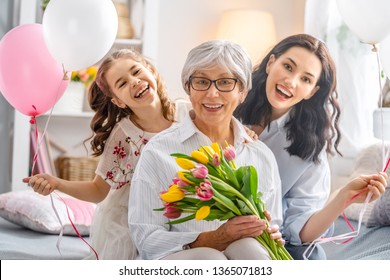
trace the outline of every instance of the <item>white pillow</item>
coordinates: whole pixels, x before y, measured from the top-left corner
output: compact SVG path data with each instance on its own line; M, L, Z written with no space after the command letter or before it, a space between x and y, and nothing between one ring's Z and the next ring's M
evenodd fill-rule
M360 175L366 175L376 173L382 170L383 166L382 157L382 143L377 143L366 148L361 151L358 156L356 160L353 173L351 175L350 179L356 178ZM369 226L374 226L378 224L374 221L372 216L374 207L376 203L381 204L385 203L390 198L389 194L383 195L383 199L379 199L372 202L368 203L365 213L363 214L362 221L363 224ZM348 219L358 221L360 213L364 206L364 203L354 203L347 207L344 212ZM385 148L386 150L390 148L390 143L385 143ZM390 168L388 168L386 173L390 176ZM390 184L390 180L388 180L388 187Z
M61 193L55 192L48 196L44 196L37 193L31 190L16 191L5 193L0 195L0 216L9 221L28 228L35 231L52 234L59 234L61 230L61 223L63 224L63 235L78 235L71 224L71 220L78 231L83 236L89 235L90 227L96 206L94 203L87 202L76 199ZM58 212L59 220L57 217L54 209ZM52 200L55 207L52 206ZM69 214L68 218L67 207Z

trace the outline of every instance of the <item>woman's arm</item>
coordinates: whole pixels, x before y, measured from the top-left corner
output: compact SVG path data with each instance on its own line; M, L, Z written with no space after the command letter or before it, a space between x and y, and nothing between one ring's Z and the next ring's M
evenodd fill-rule
M347 201L360 192L363 192L353 199L350 203L363 203L365 200L368 193L372 191L373 195L370 201L376 200L380 195L384 193L387 182L387 174L381 171L379 174L367 175L362 175L356 178L351 181L336 193L332 197L324 207L324 208L312 215L301 230L300 237L303 243L311 242L323 234L342 212Z

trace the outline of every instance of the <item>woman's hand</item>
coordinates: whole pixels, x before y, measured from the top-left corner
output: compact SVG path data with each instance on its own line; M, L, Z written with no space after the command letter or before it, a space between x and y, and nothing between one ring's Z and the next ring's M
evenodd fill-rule
M248 135L249 136L254 140L258 140L258 135L252 130L245 126L244 127L245 130Z
M282 237L282 235L280 231L279 230L279 226L277 225L270 225L267 229L267 230L270 234L271 239L276 240L279 244L283 246L285 244L285 240ZM268 221L271 222L271 216L269 211L267 210L265 210L264 213Z
M384 172L380 172L379 174L366 175L362 175L354 179L347 184L341 191L348 192L347 196L348 198L362 192L362 193L353 199L351 203L362 203L365 201L367 194L371 191L373 195L370 201L370 202L375 200L381 196L385 191L387 184L388 175Z
M260 219L253 215L248 215L246 216L237 216L230 219L216 230L208 232L204 232L199 235L197 240L190 244L190 248L203 247L207 247L214 248L221 251L225 250L231 243L237 240L248 237L255 237L263 233L263 231L267 228L265 220Z
M226 241L230 243L239 239L250 237L255 237L261 235L266 228L266 221L260 219L256 216L252 215L248 215L246 216L237 216L232 218L216 230L218 233L218 238Z
M60 183L58 179L55 177L48 174L38 174L33 176L22 179L24 183L28 183L28 185L32 187L34 191L38 193L43 195L47 195L54 191L56 189L57 189Z

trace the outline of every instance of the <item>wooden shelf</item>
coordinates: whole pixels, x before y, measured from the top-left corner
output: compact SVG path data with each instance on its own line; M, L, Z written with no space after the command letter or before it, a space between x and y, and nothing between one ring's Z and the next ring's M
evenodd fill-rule
M70 112L53 112L51 116L52 117L56 117L54 118L61 117L67 117L84 118L91 118L93 117L95 113L91 111L92 112L76 112L78 113ZM48 117L50 113L51 112L48 112L38 117Z

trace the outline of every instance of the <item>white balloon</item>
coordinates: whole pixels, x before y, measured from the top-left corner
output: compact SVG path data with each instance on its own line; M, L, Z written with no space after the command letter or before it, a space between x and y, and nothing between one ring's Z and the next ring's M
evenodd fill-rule
M390 78L390 36L389 36L384 39L384 40L380 42L379 47L379 57L382 67L383 70L388 78Z
M45 41L50 52L57 61L63 64L66 71L75 71L86 68L96 63L106 55L113 45L118 29L118 16L114 5L111 0L51 0L48 5L44 13L42 22Z
M343 19L346 24L359 38L363 42L371 44L375 44L383 40L390 32L390 0L337 0L338 8Z

